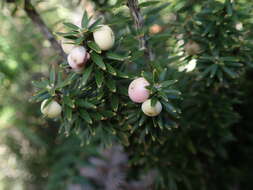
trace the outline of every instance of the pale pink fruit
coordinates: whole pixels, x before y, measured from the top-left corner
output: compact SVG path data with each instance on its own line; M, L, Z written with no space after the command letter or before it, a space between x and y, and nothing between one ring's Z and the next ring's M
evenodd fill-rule
M80 46L79 46L75 47L75 48L71 50L70 55L69 53L67 60L68 58L68 63L73 70L77 72L78 72L82 71L85 66L86 62L89 60L90 56L89 54L84 47Z
M150 85L148 81L145 78L141 77L132 81L129 86L128 90L128 94L130 98L133 102L140 103L144 102L145 101L149 98L150 92L146 87Z

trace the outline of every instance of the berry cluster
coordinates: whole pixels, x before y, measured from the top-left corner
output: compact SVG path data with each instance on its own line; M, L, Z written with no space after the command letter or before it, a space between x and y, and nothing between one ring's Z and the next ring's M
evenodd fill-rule
M132 81L129 86L128 91L129 96L132 101L138 103L142 103L142 110L146 115L151 117L156 116L162 111L162 106L160 102L158 100L155 105L156 106L151 106L151 101L152 100L148 99L150 95L150 92L146 87L150 85L148 81L145 78L141 77Z

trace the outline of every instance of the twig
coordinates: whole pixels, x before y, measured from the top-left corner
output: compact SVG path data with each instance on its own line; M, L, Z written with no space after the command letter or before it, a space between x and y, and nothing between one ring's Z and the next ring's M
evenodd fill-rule
M135 29L138 31L139 31L143 28L144 24L144 20L141 14L140 9L138 2L138 0L127 0L127 6L128 6L132 16L134 20L135 25ZM140 34L139 37L139 46L142 51L143 49L145 53L152 62L154 59L155 58L151 48L148 45L148 43L147 38L145 34Z
M61 46L55 38L52 33L52 32L47 26L42 19L39 14L31 3L30 0L25 0L24 9L28 16L33 22L34 23L38 26L40 30L45 37L47 39L48 39L52 46L62 58L63 60L66 56L66 55L62 49Z

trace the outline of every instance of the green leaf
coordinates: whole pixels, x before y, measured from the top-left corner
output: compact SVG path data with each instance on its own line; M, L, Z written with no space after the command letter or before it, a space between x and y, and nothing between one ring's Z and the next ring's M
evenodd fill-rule
M116 70L109 64L106 64L107 70L108 72L114 76L118 75L117 74Z
M85 39L85 37L83 36L81 37L79 37L79 38L75 40L75 44L77 45L81 45Z
M60 88L62 88L70 84L71 81L74 80L75 77L77 76L76 73L71 73L73 74L68 75L68 77L63 81L57 85L58 90Z
M105 117L110 118L115 116L116 114L113 112L108 110L104 110L103 112L102 110L102 113Z
M162 104L165 106L163 106L167 112L176 117L177 117L177 111L173 105L167 102L162 101Z
M119 132L121 133L118 133L122 143L123 143L124 146L129 146L130 144L128 138L128 137L125 133Z
M76 31L71 31L73 32L64 33L60 32L56 32L56 34L61 36L67 39L74 40L76 40L78 38L77 35L78 34L80 33Z
M109 51L106 55L108 59L110 59L120 61L125 61L128 57L129 56L125 56L117 54L110 52Z
M96 83L99 89L101 87L103 82L104 78L103 72L102 72L98 70L95 72L95 77Z
M176 80L169 80L162 82L161 85L162 88L166 88L176 83L178 81Z
M56 79L56 75L55 68L53 65L50 71L50 83L53 87L55 85Z
M238 76L237 73L224 66L222 68L225 73L232 78L236 78Z
M227 0L226 2L227 8L227 12L229 16L232 16L233 12L233 8L231 3L230 0L229 1Z
M171 89L164 89L163 92L167 94L181 95L181 92L177 90Z
M151 83L153 80L153 78L152 73L143 71L142 72L141 74L143 78L144 77L147 81Z
M116 85L115 80L111 79L107 80L105 84L106 84L106 85L109 89L110 90L113 92L116 92Z
M119 104L119 100L118 96L114 95L112 95L111 100L111 104L113 111L117 111L118 109Z
M82 19L82 23L81 21L82 25L82 28L88 28L88 26L89 20L88 15L86 11L84 11Z
M164 81L166 77L167 73L167 68L164 68L162 72L160 74L159 79L160 81Z
M71 29L75 30L79 30L79 27L71 23L63 23L64 25Z
M97 20L92 24L91 25L89 28L90 31L93 32L100 27L99 25L101 24L102 18L100 18Z
M101 49L99 47L96 43L92 41L88 41L87 43L88 47L95 51L96 52L100 54L101 53Z
M66 106L64 108L64 114L69 122L70 121L72 120L72 109L70 107Z
M44 80L40 81L32 81L32 84L37 88L42 89L47 87L47 85L49 85L48 81L47 80Z
M60 70L57 74L57 86L60 84L63 79L63 72L61 71Z
M188 141L187 146L190 151L194 154L198 153L197 152L196 149L193 144L192 141Z
M91 118L89 114L86 110L82 109L80 111L80 115L87 123L92 124L93 123Z
M104 116L97 112L92 112L94 113L90 113L90 116L94 119L92 120L99 121L104 119Z
M154 98L151 99L151 106L154 107L158 101L158 99L154 97Z
M214 67L212 67L211 71L210 78L213 78L215 75L218 68L218 65L216 63Z
M147 2L143 2L139 4L140 7L144 7L151 6L155 5L159 3L159 1L149 1Z
M100 56L94 52L91 53L91 58L97 66L101 68L102 70L106 70L106 67L101 56Z
M95 109L98 107L87 100L80 100L76 103L81 107L83 107L88 109L92 108L90 109Z
M74 103L74 99L73 101L69 96L64 96L63 98L63 102L64 104L70 106L68 107L74 108L75 107Z
M165 101L168 102L168 98L165 92L161 91L158 92L158 93L161 98Z
M215 67L216 64L211 64L213 65L209 66L206 68L205 69L202 73L201 72L197 78L199 80L204 78L205 77L212 71L213 67Z
M126 74L122 72L117 70L117 76L122 78L129 79L134 78L134 76L129 74Z
M51 96L47 91L45 92L46 91L43 92L38 94L33 96L33 97L30 98L30 101L34 101L39 102L46 99L50 98Z
M142 114L138 124L140 126L142 126L147 119L148 117L144 114Z
M93 69L93 66L92 65L90 66L86 69L85 70L83 73L82 80L81 78L81 83L83 86L86 85L87 82L90 76Z

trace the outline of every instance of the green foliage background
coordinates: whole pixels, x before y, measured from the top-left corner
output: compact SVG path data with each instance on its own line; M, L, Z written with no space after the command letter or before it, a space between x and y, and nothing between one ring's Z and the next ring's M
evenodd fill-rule
M157 141L147 138L144 143L139 143L139 137L145 131L140 128L132 135L127 137L131 145L124 148L129 155L130 172L128 174L128 179L137 179L141 174L156 168L158 172L155 189L168 189L173 190L180 189L252 189L252 165L251 161L253 156L252 145L253 141L251 109L252 105L252 31L252 3L244 0L234 2L218 0L199 1L195 0L188 1L177 0L169 2L168 6L163 5L168 1L142 1L141 7L145 20L145 27L142 32L148 33L150 27L154 24L158 24L164 27L162 33L151 35L148 40L156 55L155 64L168 69L168 78L178 80L174 87L182 93L181 99L175 101L176 106L181 109L180 119L176 119L177 126L168 130L162 130ZM22 11L22 1L18 1L18 9L13 4L3 3L3 10L0 14L1 27L0 32L0 102L1 158L7 167L1 167L1 189L64 189L71 183L91 184L93 183L80 176L78 170L81 166L89 164L87 160L90 156L97 155L96 149L100 146L101 137L92 137L92 142L88 145L80 146L81 140L75 133L67 137L58 133L59 123L42 118L39 109L39 105L28 101L35 91L31 83L32 80L38 80L43 76L48 77L50 64L56 63L58 59L52 51L49 44ZM134 74L139 75L148 62L144 57L142 52L138 51L138 43L131 18L123 1L93 1L96 10L103 14L106 23L111 24L116 34L119 46L118 52L132 52L132 64L124 63L126 68ZM79 2L71 1L54 1L45 5L43 1L35 1L34 3L48 25L55 31L59 29L60 21L68 15L65 11L76 8ZM198 42L203 50L200 54L192 56L182 55L183 45L179 43L181 39L186 43L191 40ZM191 59L196 59L198 66L191 72L179 72L178 67L187 64ZM237 23L242 23L243 28L238 31L235 27ZM62 12L53 8L59 4L63 6ZM176 16L176 20L168 19L172 12ZM163 143L158 142L163 139Z

